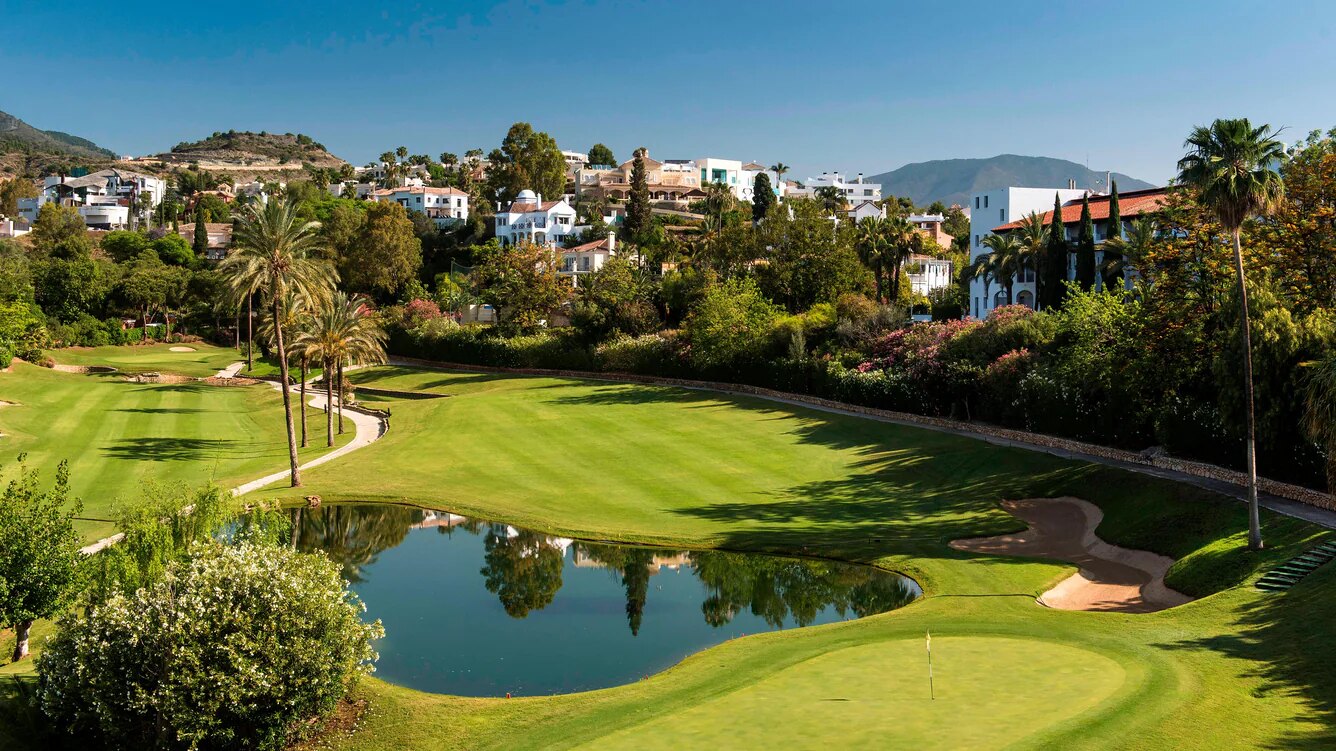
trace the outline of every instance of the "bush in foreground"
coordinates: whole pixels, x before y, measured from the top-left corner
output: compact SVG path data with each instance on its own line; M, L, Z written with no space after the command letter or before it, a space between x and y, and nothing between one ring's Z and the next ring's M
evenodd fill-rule
M303 735L315 719L329 712L357 677L374 669L372 641L384 633L379 623L361 623L362 603L347 591L336 564L323 557L243 541L233 546L205 542L195 547L188 559L171 565L159 581L128 596L117 594L81 615L67 617L39 660L41 710L58 726L83 738L98 738L110 747L172 749L279 749Z

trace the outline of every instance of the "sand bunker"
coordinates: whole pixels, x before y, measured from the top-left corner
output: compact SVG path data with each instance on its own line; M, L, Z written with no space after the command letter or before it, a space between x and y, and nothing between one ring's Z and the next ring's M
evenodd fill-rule
M99 366L71 365L56 363L51 366L54 371L81 374L100 374L115 373L118 369L108 366Z
M1002 503L1003 508L1030 525L1026 531L1014 534L954 541L951 547L970 552L1061 560L1076 564L1080 570L1040 596L1039 602L1049 607L1070 610L1152 612L1183 604L1193 599L1165 586L1164 577L1174 560L1153 553L1119 547L1100 540L1094 532L1102 518L1102 511L1093 504L1077 498L1010 500Z
M193 352L198 351L194 348L185 346L171 346L168 351L182 353Z

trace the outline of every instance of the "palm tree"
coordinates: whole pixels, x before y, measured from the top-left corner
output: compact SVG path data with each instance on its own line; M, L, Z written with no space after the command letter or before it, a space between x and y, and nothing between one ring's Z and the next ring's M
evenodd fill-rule
M334 404L338 405L340 421L339 432L342 432L343 378L343 368L345 364L379 363L385 360L385 334L362 300L338 292L319 312L299 340L299 345L309 358L321 360L324 373L323 378L326 390L327 428L327 445L332 446L334 439ZM335 381L339 392L335 401Z
M1036 287L1042 278L1042 270L1040 266L1045 257L1049 239L1049 227L1045 225L1041 214L1034 212L1022 219L1019 227L1014 233L1023 248L1023 255L1025 260L1024 269L1035 271ZM1035 296L1036 307L1040 296Z
M310 303L295 296L290 296L284 299L279 321L282 326L276 326L273 314L267 310L261 318L260 337L278 352L277 335L279 328L288 335L286 356L290 363L293 358L297 358L300 368L300 416L301 434L300 445L303 449L308 446L307 418L307 382L309 374L309 359L300 344L300 335L309 319Z
M1138 268L1156 242L1158 229L1153 219L1149 217L1141 217L1131 223L1126 237L1110 237L1103 245L1104 256L1100 267L1100 271L1106 289L1122 286L1118 283L1127 278L1127 272Z
M706 194L705 203L708 214L716 218L720 230L723 224L723 215L734 206L735 197L728 185L722 182L714 182L705 187Z
M782 195L783 191L783 174L790 170L790 166L778 161L777 163L768 168L776 173L778 185L776 187L777 193Z
M282 321L284 301L291 296L317 302L329 297L338 278L332 266L313 257L319 243L318 222L307 222L298 216L295 205L287 201L271 200L264 204L247 206L241 215L234 233L233 250L218 268L236 296L259 293L270 308L274 322L274 337L280 368L280 387L283 397L289 452L292 487L301 486L296 438L291 405L291 388Z
M873 272L876 290L876 298L879 303L884 300L883 279L888 252L888 236L886 230L886 220L880 217L872 216L860 220L856 226L855 248L862 262Z
M1303 427L1308 436L1323 445L1327 455L1326 468L1328 491L1336 489L1336 355L1330 355L1319 361L1305 364L1309 369L1305 381Z
M994 262L995 257L989 253L978 256L962 272L963 281L971 282L977 279L983 281L985 308L989 297L989 290L991 282L996 278Z
M991 234L983 239L982 244L989 249L991 270L994 276L1004 288L1006 297L1006 305L1013 304L1013 286L1017 275L1025 268L1028 262L1027 249L1015 235L1007 234Z
M899 296L901 270L912 255L921 252L923 245L923 237L905 217L895 214L885 221L885 232L887 236L887 255L885 262L892 272L891 292L895 297Z
M1284 199L1283 179L1274 169L1285 156L1283 144L1274 138L1276 132L1268 125L1253 127L1247 118L1226 120L1218 119L1209 126L1196 126L1184 143L1189 152L1178 162L1179 182L1197 189L1199 203L1213 210L1223 227L1232 234L1241 319L1241 338L1243 343L1247 425L1245 461L1248 475L1249 549L1260 550L1263 546L1260 529L1255 448L1255 422L1250 323L1241 241L1241 225L1252 216L1268 214Z

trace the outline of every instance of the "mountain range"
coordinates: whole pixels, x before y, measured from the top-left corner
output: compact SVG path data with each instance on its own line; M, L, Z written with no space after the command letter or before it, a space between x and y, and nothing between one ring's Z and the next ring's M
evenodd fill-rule
M1107 192L1105 172L1092 170L1078 163L1055 158L1005 154L987 158L935 160L908 164L897 169L867 178L868 182L881 183L883 196L908 196L920 207L939 200L947 205L967 203L972 193L1004 187L1066 188L1069 180L1076 180L1076 187ZM1116 172L1112 174L1121 192L1156 187L1149 183Z

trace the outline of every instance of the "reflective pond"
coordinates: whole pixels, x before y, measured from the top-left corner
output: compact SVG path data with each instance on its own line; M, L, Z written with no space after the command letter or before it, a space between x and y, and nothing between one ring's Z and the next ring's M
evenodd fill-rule
M387 636L378 643L377 676L397 684L428 691L473 696L532 695L581 691L627 683L665 669L698 650L745 634L833 622L884 612L908 604L922 592L911 579L869 567L820 561L714 551L686 551L581 542L451 514L383 505L334 505L292 510L297 546L304 550L321 549L344 566L344 573L367 606L367 617L383 621Z

